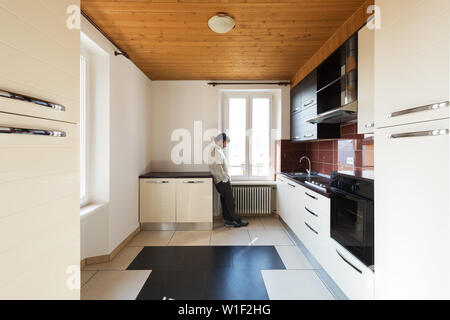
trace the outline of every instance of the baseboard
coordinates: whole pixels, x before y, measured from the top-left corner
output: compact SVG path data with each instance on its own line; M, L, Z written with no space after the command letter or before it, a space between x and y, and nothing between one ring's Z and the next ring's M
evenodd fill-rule
M84 259L80 262L80 268L82 269L86 266L88 265L102 263L111 261L136 235L140 232L140 226L137 228L124 239L110 254L98 256L89 257Z

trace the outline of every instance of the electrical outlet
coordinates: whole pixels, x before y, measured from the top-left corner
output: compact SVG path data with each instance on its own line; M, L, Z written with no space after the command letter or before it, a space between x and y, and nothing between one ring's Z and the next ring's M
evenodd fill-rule
M354 165L354 158L352 157L347 157L346 159L346 163L349 165Z

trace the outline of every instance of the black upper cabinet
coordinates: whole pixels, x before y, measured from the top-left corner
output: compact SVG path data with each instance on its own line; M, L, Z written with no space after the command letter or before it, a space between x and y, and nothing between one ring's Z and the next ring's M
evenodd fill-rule
M298 84L293 88L292 88L290 93L291 97L291 113L295 112L299 110L300 110L302 103L302 82Z
M330 56L316 69L291 90L291 141L304 141L320 139L327 139L340 138L340 124L327 124L323 123L315 124L309 123L307 120L325 112L338 108L342 106L356 101L357 67L357 37L353 36Z
M313 124L306 121L318 114L317 77L316 71L313 71L298 85L291 90L291 140L296 142L316 140L319 139L326 139L339 137L340 131L340 127L335 125L321 124Z

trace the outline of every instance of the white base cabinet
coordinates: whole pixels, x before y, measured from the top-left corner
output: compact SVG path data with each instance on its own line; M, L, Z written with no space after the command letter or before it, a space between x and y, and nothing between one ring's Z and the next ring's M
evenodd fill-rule
M303 186L283 176L278 177L278 203L279 215L296 235L308 250L350 299L373 299L374 295L374 279L372 270L367 267L330 237L330 223L331 203L330 199Z
M213 215L213 193L212 178L202 178L188 179L174 178L170 179L160 178L151 178L147 179L140 179L140 223L212 223Z
M374 272L356 258L338 243L333 239L330 238L325 248L322 265L327 272L350 300L372 300L374 297Z

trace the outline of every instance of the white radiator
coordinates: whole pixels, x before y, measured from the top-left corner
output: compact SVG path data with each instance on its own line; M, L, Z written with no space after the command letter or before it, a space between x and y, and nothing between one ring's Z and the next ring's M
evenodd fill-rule
M246 214L244 215L253 214L257 215L264 214L272 214L272 186L233 186L232 189L235 202L236 212L238 214Z

